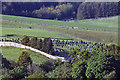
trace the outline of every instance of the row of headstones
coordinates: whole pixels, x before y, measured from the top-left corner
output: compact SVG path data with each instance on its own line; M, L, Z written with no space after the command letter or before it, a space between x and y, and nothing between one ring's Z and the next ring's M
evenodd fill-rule
M66 45L66 44L71 46L76 45L77 46L81 44L89 44L87 45L91 44L94 45L99 44L97 42L93 43L91 42L87 42L80 40L82 41L67 41L61 40L63 41L57 40L52 40L53 44L59 46L62 44L62 45ZM103 43L99 43L103 45L105 44Z
M52 40L53 44L75 44L82 43L86 43L81 40L82 41L71 41L65 40L67 41L63 40L62 41L60 40Z
M70 45L68 44L69 45L59 44L60 45L54 44L55 49L56 47L63 48L64 48L68 50L75 50L73 49L78 48L81 52L81 50L94 51L95 47L98 43L96 42L97 43L87 42L83 42L82 40L78 42L74 42L75 44L73 45L68 46ZM105 45L104 43L100 43L98 44ZM77 44L79 45L77 45L75 46L76 43ZM54 40L53 43L55 42ZM69 42L71 43L70 40ZM56 49L56 51L57 51L57 50Z
M12 38L8 40L7 38L3 38L5 39L0 39L1 42L10 42L21 43L23 41L18 38L16 39Z
M67 50L74 50L75 48L83 49L83 50L93 50L95 45L97 45L97 43L92 43L92 42L85 42L81 40L81 41L78 41L78 42L75 41L75 42L74 41L66 41L67 45L61 44L59 45L60 48L66 48ZM21 43L23 41L18 38L17 39L12 38L8 40L7 38L4 38L4 39L0 39L0 41L5 41L5 42L9 42L10 41L10 42ZM60 40L52 40L53 43L57 41L63 43L64 42L64 40L63 41L60 41ZM58 45L57 44L54 44L54 47L57 47ZM104 43L100 43L101 45L106 45ZM74 43L74 45L69 45L69 44ZM92 44L92 46L89 45ZM76 44L78 44L77 46ZM76 46L74 46L75 44ZM84 44L86 44L84 45ZM85 45L86 45L86 46ZM73 46L74 46L74 47Z
M95 47L91 47L83 46L75 46L77 47L70 46L67 46L63 47L59 47L62 48L69 50L75 50L73 49L77 48L81 51L82 50L92 51L96 48ZM54 49L58 48L56 47L58 46L54 46ZM57 50L56 49L56 51L57 51Z

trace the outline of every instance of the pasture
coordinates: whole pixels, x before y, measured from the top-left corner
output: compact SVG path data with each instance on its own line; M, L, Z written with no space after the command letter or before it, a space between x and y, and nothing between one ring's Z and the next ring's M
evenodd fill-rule
M2 15L3 20L2 22L2 36L5 36L7 34L14 34L23 36L23 35L39 37L39 38L44 37L59 38L68 39L81 40L96 42L103 42L108 43L113 42L118 40L118 32L117 34L118 26L118 16L114 17L106 18L96 19L88 20L84 20L66 21L49 20L43 19L29 18L25 17L13 16L6 15ZM74 29L68 28L69 27L79 27L78 29ZM16 22L5 21L4 20L16 20ZM97 29L105 29L106 31L99 30L94 30L94 28ZM60 26L69 26L67 27L59 27ZM40 24L47 24L48 25L39 25ZM31 29L28 27L32 27ZM32 23L36 23L37 24L34 24ZM25 23L20 23L23 22ZM111 30L109 31L106 30ZM84 29L85 28L87 29ZM89 29L90 28L92 29Z
M2 19L13 20L22 21L27 22L38 23L42 24L57 25L66 26L75 27L79 27L86 28L84 27L91 28L102 29L117 30L118 28L118 16L107 18L93 19L81 20L67 21L62 21L54 20L40 19L32 18L24 17L16 16L2 15Z
M18 56L19 56L21 51L26 50L29 52L31 58L35 63L40 64L44 63L45 61L52 60L44 56L39 53L33 52L33 51L21 48L11 47L2 47L2 53L3 57L7 58L8 60L12 60L16 62L17 62ZM10 55L9 56L9 54L10 54Z

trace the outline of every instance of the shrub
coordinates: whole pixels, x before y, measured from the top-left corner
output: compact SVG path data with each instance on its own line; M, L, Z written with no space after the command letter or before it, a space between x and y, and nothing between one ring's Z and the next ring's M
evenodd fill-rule
M111 80L114 78L115 78L116 72L115 71L110 72L109 74L106 74L104 77L105 78L109 79L109 80L111 79ZM112 79L111 78L112 78Z
M10 70L10 73L9 73L12 78L17 78L18 79L25 78L23 77L27 76L27 67L23 66L20 66L16 67L12 70Z
M47 61L39 66L45 71L48 72L53 70L54 68L55 70L55 67L60 65L61 64L62 64L61 60L60 62L52 60L48 60L50 61Z
M5 68L2 68L2 72L1 70L2 76L1 76L3 80L4 77L4 79L8 78L12 78L11 77L9 73L9 70Z
M23 80L27 80L32 79L30 80L34 79L32 78L40 80L40 78L44 78L44 76L42 72L42 71L39 70L34 73L34 74L27 77L24 78L26 79L20 79Z
M11 68L11 64L7 59L2 57L2 68L5 68L10 69Z
M72 78L71 71L72 71L72 67L69 63L65 63L61 65L56 67L55 70L54 69L51 74L50 72L48 75L49 78Z
M12 69L16 67L17 65L17 63L15 61L11 60L9 60L10 64L11 64L10 68Z
M32 61L28 52L26 51L22 51L20 54L19 58L18 56L17 64L20 65L26 66L33 63L32 62Z

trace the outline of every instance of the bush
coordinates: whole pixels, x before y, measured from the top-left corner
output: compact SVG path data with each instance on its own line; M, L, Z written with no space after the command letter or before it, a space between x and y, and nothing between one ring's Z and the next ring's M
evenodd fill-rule
M11 64L7 59L2 57L2 68L5 68L10 69L11 68Z
M18 79L25 78L23 77L27 76L27 67L23 66L20 66L16 67L12 70L10 70L10 73L9 73L12 78L17 78Z
M2 72L1 70L2 74L2 76L1 76L3 80L4 77L4 79L8 78L12 78L11 77L9 73L9 70L5 68L2 68Z
M15 61L11 60L9 60L10 64L11 64L10 67L12 69L16 67L17 65L17 63Z
M54 70L56 66L58 66L63 63L60 61L60 62L52 60L48 60L50 61L47 61L39 66L46 72L48 72Z
M109 74L106 74L104 77L105 78L109 79L109 80L111 79L111 80L114 78L115 78L116 72L115 71L110 72ZM112 79L111 78L112 78Z
M42 73L43 72L39 70L34 73L34 74L27 77L24 77L26 78L21 80L27 80L31 79L32 80L34 77L34 79L38 79L39 80L40 78L44 78L44 74Z
M19 58L18 56L17 64L20 65L26 66L33 63L32 62L32 61L28 52L26 51L22 51L20 54Z

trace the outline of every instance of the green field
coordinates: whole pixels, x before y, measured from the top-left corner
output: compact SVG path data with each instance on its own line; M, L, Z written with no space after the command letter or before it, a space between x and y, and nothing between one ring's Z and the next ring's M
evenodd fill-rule
M97 19L83 20L69 21L65 21L51 20L42 19L30 18L24 17L16 16L2 15L2 19L12 20L16 20L20 21L29 22L38 23L45 24L60 25L66 26L77 27L84 27L82 28L86 27L91 28L102 29L117 30L118 28L118 16L114 17L106 18Z
M20 48L12 47L3 47L2 49L2 53L3 57L7 58L8 60L12 60L17 62L17 60L19 56L21 51L26 50L27 50L30 55L31 59L36 63L38 64L42 64L44 62L48 60L52 60L44 56L39 53L34 52L30 50ZM10 54L10 55L9 56L9 54Z
M60 38L66 39L83 40L96 42L97 41L103 42L103 40L107 43L117 41L118 39L118 33L116 32L114 32L118 30L118 16L107 18L95 19L87 20L83 20L67 21L62 21L52 20L40 19L32 18L22 17L16 16L2 15L2 19L10 20L14 20L28 22L44 24L50 24L48 25L41 25L25 23L13 22L6 21L2 21L2 36L5 36L7 34L11 34L22 35L35 36L40 38L43 37ZM72 29L60 27L56 27L60 25L73 27L90 28L102 29L113 30L111 31L98 31L94 30L78 29ZM32 27L32 29L29 29L29 27ZM57 26L52 26L52 25L56 25Z

